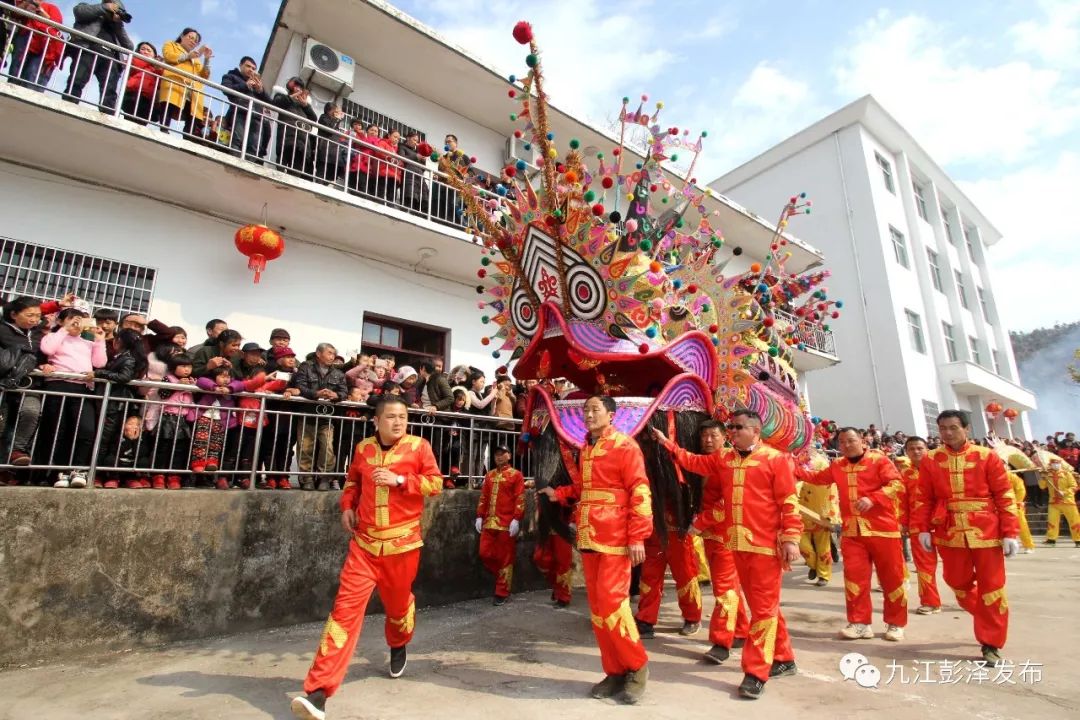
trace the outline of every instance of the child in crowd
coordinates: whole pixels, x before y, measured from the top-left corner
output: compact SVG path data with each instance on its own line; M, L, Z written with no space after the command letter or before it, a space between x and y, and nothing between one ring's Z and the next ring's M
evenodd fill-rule
M99 456L100 474L94 486L113 490L118 487L123 477L123 486L128 489L143 489L152 487L156 489L165 489L164 480L156 475L152 485L145 477L145 470L150 467L151 448L152 440L143 437L142 419L137 416L129 416L124 422L120 441L116 447L110 447Z
M232 379L232 369L222 366L210 371L209 375L197 379L196 385L202 391L196 399L197 408L192 455L191 470L196 473L217 472L219 468L235 466L235 457L225 455L227 434L239 424L239 413L235 412L236 400L231 394L245 390L245 381ZM229 489L230 483L225 477L218 477L214 484L218 490ZM241 482L240 488L249 480L245 477ZM235 453L235 442L230 449Z
M191 427L196 415L193 392L196 382L192 375L193 369L191 357L185 354L176 354L168 358L167 365L168 370L164 381L179 387L175 389L161 389L157 391L159 398L165 402L160 408L155 444L155 456L154 467L160 470L179 470L187 467L192 437ZM181 479L179 475L168 473L165 482L166 488L171 490L194 486L194 479L189 475ZM155 483L161 476L154 476Z
M266 415L267 425L264 429L261 444L261 461L266 473L265 478L256 482L259 489L274 489L287 490L292 488L288 473L292 463L296 427L293 413L296 409L295 404L286 399L267 399L266 404ZM276 345L270 349L268 366L272 364L275 369L272 379L288 383L297 369L298 364L295 352L287 346Z
M439 461L440 467L449 469L443 486L448 489L453 489L460 486L459 482L460 470L462 463L463 449L461 428L468 428L469 422L462 417L446 417L446 427L441 429L441 448ZM469 406L469 398L465 388L461 387L452 388L453 403L448 412L463 414L468 412Z
M260 407L264 401L257 397L245 396L237 399L237 407L246 410L241 413L236 431L239 435L238 443L239 453L239 462L238 469L242 471L251 471L254 458L254 442L259 425ZM247 379L246 391L250 393L278 394L288 386L287 380L278 378L276 370L273 378L262 372L253 372ZM262 419L262 427L266 428L270 421L264 412ZM249 478L238 478L242 481Z

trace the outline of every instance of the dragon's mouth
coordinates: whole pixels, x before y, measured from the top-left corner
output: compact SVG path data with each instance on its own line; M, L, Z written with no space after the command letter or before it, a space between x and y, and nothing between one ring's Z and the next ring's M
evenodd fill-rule
M531 342L514 368L517 379L551 379L563 376L587 394L600 392L616 396L656 398L675 377L686 374L698 377L710 396L715 391L717 358L712 343L704 333L692 331L667 344L659 345L643 334L637 339L613 337L600 321L565 320L557 304L545 303L541 308L538 326Z

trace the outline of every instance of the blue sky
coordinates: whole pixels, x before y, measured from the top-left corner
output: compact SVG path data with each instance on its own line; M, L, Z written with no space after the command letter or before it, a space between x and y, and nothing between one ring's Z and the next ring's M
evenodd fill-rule
M646 93L667 103L673 124L710 130L698 177L716 177L858 97L870 92L902 123L1006 236L989 254L999 307L1009 328L1024 329L1080 319L1080 233L1070 212L1080 187L1080 4L1077 0L909 2L895 3L813 0L796 3L689 0L643 1L401 0L395 4L459 45L476 49L481 58L511 72L522 69L522 52L508 33L514 22L526 18L534 25L545 53L549 92L557 106L602 124L611 119L622 96ZM135 34L160 46L187 25L197 28L215 51L215 73L228 71L244 53L260 58L279 4L276 0L193 0L187 4L129 0Z

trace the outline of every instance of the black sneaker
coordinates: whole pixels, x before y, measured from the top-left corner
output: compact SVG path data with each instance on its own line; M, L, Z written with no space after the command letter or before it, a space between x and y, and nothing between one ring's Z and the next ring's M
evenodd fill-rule
M761 697L764 691L765 683L752 675L746 674L742 682L738 688L738 692L741 697L755 700Z
M558 609L564 609L570 606L570 601L555 600L552 606Z
M703 655L703 660L719 665L726 661L730 655L729 649L721 645L713 645L712 648Z
M296 696L291 702L291 709L294 716L303 720L325 720L325 709L326 697L324 691L320 689L304 696Z
M769 677L774 678L792 676L797 673L797 667L795 661L774 661L770 669Z
M654 625L635 619L635 621L641 639L654 639L655 637Z
M1056 544L1056 540L1050 539L1046 539L1043 544L1050 546L1055 546Z
M407 665L407 655L406 646L390 649L390 678L398 678L403 674Z
M815 580L817 577L817 572L815 569L811 568L808 572L808 580L811 581Z
M746 639L737 637L733 640L732 649L742 649L745 645Z
M700 623L698 622L684 621L683 627L680 629L679 634L683 636L691 636L697 633L700 629Z
M617 697L617 701L622 704L631 705L637 704L642 698L645 692L647 683L649 676L649 669L647 664L642 666L639 670L628 672L625 676L622 690Z
M501 596L495 596L493 600L493 606L502 606L507 602L508 598Z

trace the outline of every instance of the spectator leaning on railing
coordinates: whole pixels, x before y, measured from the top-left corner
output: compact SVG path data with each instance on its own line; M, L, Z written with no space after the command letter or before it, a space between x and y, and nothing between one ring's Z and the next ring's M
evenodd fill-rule
M8 72L15 84L43 92L63 54L64 46L63 36L60 30L37 20L17 16L18 20L25 23L25 28L17 28L12 41L11 64ZM18 0L15 4L20 8L57 23L63 23L62 13L56 5L42 0ZM2 49L7 49L6 43Z
M230 369L234 377L240 377L238 366L240 360L241 336L239 332L234 330L225 330L218 334L214 341L209 340L193 354L194 377L198 378L206 376L218 368L223 366Z
M313 469L318 475L317 487L312 475L303 475L300 481L302 490L331 490L332 478L327 476L335 470L333 426L328 415L319 409L321 405L303 405L303 410L308 414L299 420L297 462L301 473L311 473ZM348 394L344 372L332 365L338 353L332 344L321 343L317 346L314 358L301 364L292 377L291 387L286 393L321 403L335 403L344 400Z
M122 109L127 119L142 125L155 120L155 110L157 93L161 82L162 68L148 60L160 60L157 50L151 43L143 41L137 45L136 54L132 56L132 64L127 81L122 103Z
M309 134L306 127L297 116L307 117L313 123L317 121L317 116L311 105L310 96L302 79L295 76L286 82L286 93L276 93L272 100L272 105L285 112L279 116L276 145L279 165L291 173L310 177L312 169L311 147L308 142Z
M249 112L249 98L270 104L271 98L265 90L254 59L245 55L241 60L239 66L222 76L221 85L228 90L230 106L225 116L224 128L230 132L230 145L233 150L239 151L243 149L247 157L254 162L262 162L268 148L271 135L271 124L264 114L264 109L261 105L253 104L250 123L245 139L244 130Z
M210 62L213 55L212 49L202 43L200 32L192 28L185 28L175 41L166 42L162 50L164 62L187 75L165 69L158 95L158 119L166 133L172 122L179 119L183 122L183 133L201 137L205 134L206 113L205 100L201 83L188 76L192 75L209 79L211 71Z
M68 101L78 103L92 74L98 80L100 92L99 108L112 112L117 105L117 87L122 71L122 65L118 52L78 35L73 35L65 51L65 57L74 57L63 98ZM133 19L120 0L104 3L78 3L73 10L75 21L74 30L93 36L99 40L131 50L135 47L124 26Z

